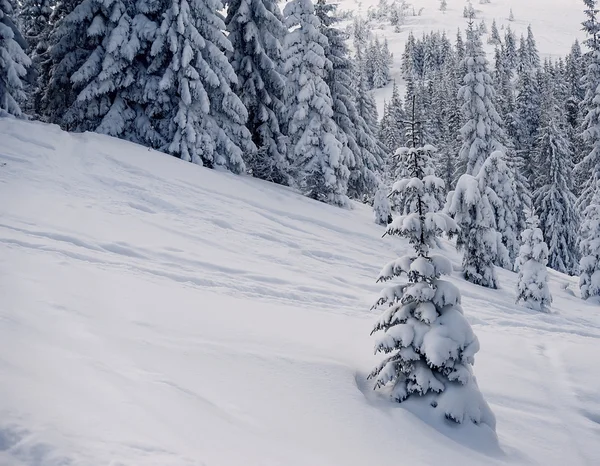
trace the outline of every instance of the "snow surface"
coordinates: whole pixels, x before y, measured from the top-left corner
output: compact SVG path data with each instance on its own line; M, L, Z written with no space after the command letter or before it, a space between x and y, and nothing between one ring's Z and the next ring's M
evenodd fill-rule
M568 53L575 39L585 39L581 24L584 19L584 7L583 0L493 0L488 4L480 4L478 0L471 0L476 13L476 25L484 18L490 33L492 22L495 18L502 39L508 26L515 32L518 41L521 34L527 35L527 27L531 24L542 61L547 57L556 59ZM393 63L390 69L390 77L399 84L401 95L405 93L401 69L401 57L410 31L418 38L424 33L440 30L446 32L450 40L454 43L458 28L462 30L463 41L465 38L466 20L463 16L463 9L468 3L464 0L447 0L448 7L446 13L439 10L440 0L407 0L407 4L413 5L416 11L423 8L421 16L407 16L400 33L394 32L394 27L387 22L381 23L374 19L371 23L371 33L378 36L382 39L387 38L390 51L393 55ZM340 11L350 11L355 16L366 17L369 6L376 9L380 0L337 0ZM391 100L393 82L382 88L374 91L380 118L383 113L384 100ZM490 34L484 34L482 40L489 59L493 59L494 45L486 43ZM507 21L511 7L514 13L515 21ZM351 24L350 20L342 24L347 26ZM386 0L390 5L393 0Z
M364 378L381 358L373 356L374 339L368 335L378 315L369 310L383 286L374 282L383 264L411 251L404 240L383 235L384 228L373 223L371 207L357 205L350 211L312 201L290 190L254 179L208 170L133 144L94 134L70 135L53 126L0 118L0 443L1 465L335 466L376 464L447 465L536 464L600 465L600 369L597 359L600 337L600 309L577 298L577 280L551 271L552 314L538 313L514 304L516 274L499 270L500 290L490 290L465 282L457 271L461 260L449 242L435 252L450 258L455 271L449 280L461 289L464 311L481 343L474 367L480 389L496 415L499 449L482 428L438 423L412 403L395 404L373 392Z

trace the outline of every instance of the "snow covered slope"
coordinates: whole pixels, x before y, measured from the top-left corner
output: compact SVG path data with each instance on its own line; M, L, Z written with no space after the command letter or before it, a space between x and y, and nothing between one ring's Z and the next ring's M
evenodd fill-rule
M575 39L585 39L581 24L584 19L583 11L585 6L582 0L492 0L487 4L480 4L478 0L472 0L472 4L476 11L476 21L485 20L489 31L495 18L502 37L505 32L504 28L510 26L518 38L522 34L526 35L528 25L531 25L542 60L547 57L555 59L568 53ZM453 41L459 28L464 32L467 24L462 11L468 3L464 0L447 0L448 7L446 13L439 10L440 0L407 0L416 10L423 9L421 16L408 16L400 33L394 32L394 27L387 23L382 24L375 20L371 22L372 34L388 40L394 61L391 70L391 78L396 80L402 86L400 61L410 31L418 37L424 33L440 30L447 32L449 38ZM354 16L366 17L368 9L377 7L379 0L339 0L339 10L352 12ZM374 91L380 116L383 109L383 101L391 99L392 83L387 86ZM488 35L484 35L484 45L492 60L494 47L486 43ZM508 21L511 8L516 21ZM390 5L393 0L386 0Z
M357 205L352 212L317 203L286 189L253 179L208 170L123 141L92 134L70 135L55 127L0 118L0 456L1 465L90 465L323 466L380 464L447 465L532 464L577 466L600 464L600 369L596 361L600 342L600 310L575 298L576 280L551 272L554 314L544 315L514 305L515 274L500 271L502 290L488 290L467 283L455 273L452 281L462 289L464 308L482 344L475 365L480 387L498 418L499 450L486 432L469 425L459 427L420 420L408 404L396 405L372 393L364 378L375 362L369 330L375 317L368 309L381 288L373 282L382 265L407 248L401 240L381 237L383 229L372 222L370 208ZM460 258L447 243L444 251L458 268Z

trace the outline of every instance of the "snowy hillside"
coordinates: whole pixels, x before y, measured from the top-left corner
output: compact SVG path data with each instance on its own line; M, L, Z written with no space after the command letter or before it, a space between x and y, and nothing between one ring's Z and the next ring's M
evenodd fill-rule
M502 35L509 25L516 34L517 38L522 34L526 35L527 26L531 24L542 60L547 57L556 58L566 55L575 39L583 40L585 36L581 27L584 6L582 0L492 0L487 4L482 4L477 0L472 0L472 4L476 11L476 22L484 20L489 28L495 19ZM417 37L424 33L441 30L446 32L453 42L459 27L464 32L467 20L463 17L463 9L468 3L464 0L447 0L448 9L444 12L439 10L440 0L407 0L407 4L411 5L410 14L414 8L417 13L422 8L421 16L407 16L400 32L395 32L394 27L387 22L381 23L375 20L371 22L371 33L379 38L388 40L390 49L394 56L389 76L402 84L400 61L410 31ZM349 11L354 16L366 17L369 8L376 8L380 0L338 0L340 11ZM382 113L384 100L389 100L392 92L392 83L385 87L374 91L380 116ZM491 60L494 47L483 40ZM514 14L515 21L508 21L511 8ZM393 0L386 0L390 5Z
M384 464L432 465L532 464L577 466L600 464L600 369L596 361L600 342L600 312L577 297L576 280L551 271L552 314L539 314L514 304L515 274L499 271L502 290L488 290L463 281L456 272L451 279L462 291L465 311L482 344L474 366L481 390L497 416L498 449L487 432L472 425L456 426L418 417L409 403L399 406L373 393L364 378L375 362L370 331L376 315L368 310L381 288L374 281L382 265L406 249L406 244L395 238L380 238L384 228L374 225L370 209L359 204L349 211L315 202L284 188L254 179L208 170L130 143L90 133L71 135L51 126L0 118L0 453L1 465L87 465L322 466ZM449 242L442 251L458 269L460 259Z

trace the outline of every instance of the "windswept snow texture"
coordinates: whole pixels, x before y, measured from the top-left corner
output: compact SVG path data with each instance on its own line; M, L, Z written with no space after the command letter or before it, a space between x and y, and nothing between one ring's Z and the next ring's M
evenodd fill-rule
M465 282L457 271L461 261L450 242L433 252L449 257L455 270L450 280L461 289L464 311L481 343L474 367L480 389L496 415L499 449L485 428L436 423L428 408L406 402L398 406L374 392L364 378L376 362L370 330L377 316L368 310L382 288L375 281L381 264L409 252L408 244L397 238L381 238L384 228L373 223L371 208L358 205L350 211L312 201L284 187L199 167L127 142L92 134L68 135L56 127L0 118L0 447L0 465L364 466L368 464L447 465L541 464L600 465L600 370L597 359L600 337L600 308L579 300L576 280L550 271L550 287L554 300L551 314L541 314L514 304L515 274L498 269L501 290L491 290Z

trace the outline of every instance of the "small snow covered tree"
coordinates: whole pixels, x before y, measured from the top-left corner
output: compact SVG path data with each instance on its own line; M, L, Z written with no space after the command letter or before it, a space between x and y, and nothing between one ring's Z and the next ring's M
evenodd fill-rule
M332 66L325 56L324 48L328 45L327 39L320 31L320 22L314 12L314 7L311 0L291 0L284 9L285 24L292 31L286 36L283 57L285 62L284 69L287 79L285 97L288 119L287 133L289 137L288 152L298 176L298 184L308 197L324 202L341 206L345 206L349 203L346 195L349 172L343 151L343 144L339 137L339 128L333 119L332 100L330 90L325 81L326 72Z
M389 80L389 67L390 61L389 50L383 48L377 36L371 44L369 50L370 54L369 55L370 62L372 69L372 82L373 88L380 88L386 85Z
M479 25L478 30L480 36L488 33L488 30L487 25L484 19L482 19Z
M512 9L511 7L510 10L508 19L510 22L514 22L515 21L515 17Z
M11 0L0 0L0 110L18 117L22 115L21 104L26 98L24 90L24 80L27 75L27 70L32 62L25 52L26 44L17 27L15 5Z
M502 42L495 18L492 23L490 37L487 42L495 45L502 45Z
M233 88L248 111L246 126L251 134L258 151L246 155L247 164L253 176L280 184L290 184L288 163L284 137L279 126L285 112L282 103L285 80L281 73L281 42L287 32L282 23L283 19L276 0L233 0L228 2L226 22L228 37L232 44L233 50L230 54L230 62L237 76L237 83Z
M439 10L443 12L444 14L447 10L447 0L440 0L440 3Z
M528 228L521 233L522 243L517 260L515 264L515 269L519 271L517 283L517 303L523 302L526 307L539 311L546 312L552 301L548 285L548 277L546 266L548 259L548 248L544 240L542 230L538 228L538 220L536 216L533 216L528 219Z
M470 0L468 0L466 5L463 10L463 17L466 18L475 18L476 16L476 12Z
M531 26L532 25L528 25L526 43L526 48L527 52L526 54L528 62L528 66L535 69L540 67L540 59L539 54L536 43Z
M393 218L392 219L391 206L388 197L388 193L386 188L383 186L376 191L374 199L373 204L374 219L376 224L383 225L387 225L392 222Z
M419 397L442 417L458 423L469 422L486 425L495 431L495 418L479 390L472 368L479 343L462 311L459 291L452 283L439 279L443 275L448 275L453 270L449 260L442 256L429 254L430 248L434 246L436 237L443 233L454 233L457 229L455 222L442 212L429 211L426 201L428 186L437 185L443 180L431 183L425 181L431 168L418 148L410 148L409 177L396 181L394 191L414 198L413 210L395 219L387 228L387 234L406 237L414 248L414 254L405 255L389 263L382 270L377 281L389 281L405 273L409 282L384 289L374 307L388 305L371 332L383 332L375 344L375 353L385 353L386 357L368 376L375 381L374 389L388 388L390 397L397 402Z
M492 79L487 69L487 59L478 34L475 32L472 17L468 26L465 56L461 64L466 70L464 83L459 92L459 98L463 100L462 111L465 123L461 130L461 134L463 143L459 153L459 176L464 173L476 176L486 159L492 152L503 149L502 141L506 138L502 129L502 121L495 108L495 93Z
M490 197L495 198L495 193L482 184L479 178L466 174L460 177L454 190L448 194L446 210L455 220L459 228L459 232L457 236L457 249L464 251L463 260L463 275L468 281L485 287L494 288L498 287L497 277L494 266L499 257L505 256L507 252L502 242L502 236L496 229L494 210Z
M519 234L521 229L519 223L519 214L525 208L518 194L517 185L514 178L514 172L505 161L505 156L500 150L492 153L484 163L477 177L480 184L485 190L494 214L495 229L502 236L502 243L505 248L500 250L495 260L495 264L511 271L519 250Z
M581 253L580 268L580 289L582 299L586 299L593 298L597 300L600 298L600 189L597 189L592 199L592 203L585 209L580 230L580 249Z

